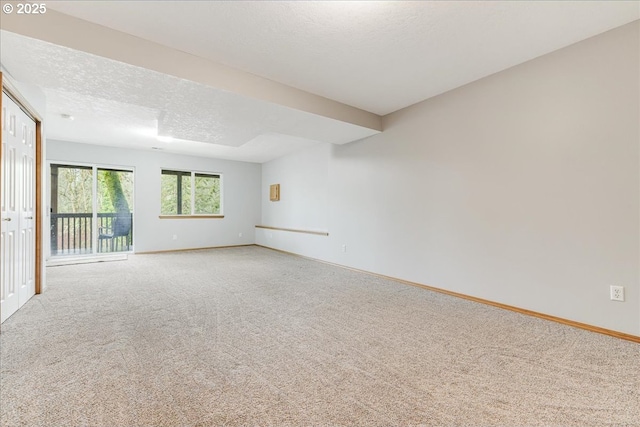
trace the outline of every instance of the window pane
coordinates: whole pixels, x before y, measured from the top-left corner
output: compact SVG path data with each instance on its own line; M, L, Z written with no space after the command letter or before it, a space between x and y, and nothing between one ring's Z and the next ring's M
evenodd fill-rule
M97 183L98 187L97 198L98 213L130 212L133 205L133 172L120 170L99 168L97 171Z
M217 175L208 175L195 173L195 214L220 214L220 177Z
M51 164L51 199L50 228L51 236L50 243L52 256L90 254L93 250L92 246L93 226L92 222L93 210L93 171L91 167Z
M181 176L181 184L182 190L181 195L182 199L181 202L182 208L180 214L191 215L191 173L182 173Z
M133 218L132 213L133 203L133 172L114 169L97 168L97 190L96 194L98 211L97 216L98 239L97 252L101 253L120 252L126 252L132 250L133 236Z
M52 174L55 168L57 172L57 187L55 192L58 197L54 213L91 213L93 210L92 198L93 176L92 168L88 167L72 166L52 165Z
M178 193L177 188L178 175L168 174L167 175L164 170L161 176L161 215L174 215L178 213Z

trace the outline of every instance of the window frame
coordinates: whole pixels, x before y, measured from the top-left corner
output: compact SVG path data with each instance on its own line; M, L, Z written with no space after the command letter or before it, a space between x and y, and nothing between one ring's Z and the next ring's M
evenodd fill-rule
M224 205L223 201L224 187L223 173L195 170L189 170L173 168L168 168L162 167L160 170L160 176L165 175L172 175L177 176L177 211L182 212L182 179L188 175L190 179L190 193L191 197L190 204L190 213L162 214L162 199L161 202L159 219L211 218L224 218ZM208 176L219 179L220 187L219 191L220 197L220 208L217 214L212 213L200 214L195 213L196 194L195 181L196 174L201 175ZM160 195L162 195L162 180L160 186Z

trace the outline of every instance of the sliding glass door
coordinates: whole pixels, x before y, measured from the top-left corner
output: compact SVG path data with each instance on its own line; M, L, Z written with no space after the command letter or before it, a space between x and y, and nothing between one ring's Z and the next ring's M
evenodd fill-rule
M133 251L133 170L99 167L95 165L74 165L51 163L50 168L51 207L50 212L51 256L85 255Z

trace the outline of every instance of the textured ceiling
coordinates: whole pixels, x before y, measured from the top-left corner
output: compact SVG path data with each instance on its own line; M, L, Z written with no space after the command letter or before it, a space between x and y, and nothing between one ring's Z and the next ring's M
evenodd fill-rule
M53 139L144 148L159 146L168 151L211 156L258 162L263 162L317 142L341 144L366 137L378 132L347 123L274 104L249 98L164 74L7 32L0 31L1 62L11 76L22 82L40 87L45 93L47 100L47 137ZM159 142L156 135L170 135L175 139L171 144ZM61 119L62 113L74 116L75 121Z
M53 9L180 50L184 51L372 112L383 115L499 71L640 18L640 3L635 1L297 1L104 1L57 1L48 3Z
M37 17L4 16L0 26L14 29L0 32L0 63L14 80L41 87L47 98L46 135L51 139L149 149L154 146L172 152L256 162L267 161L318 142L342 144L378 133L380 116L391 112L640 18L640 2L630 1L152 1L47 1L48 14ZM159 142L156 135L172 135L174 143ZM71 114L77 119L71 123L60 115ZM353 121L354 114L367 122ZM344 103L376 114L357 110Z

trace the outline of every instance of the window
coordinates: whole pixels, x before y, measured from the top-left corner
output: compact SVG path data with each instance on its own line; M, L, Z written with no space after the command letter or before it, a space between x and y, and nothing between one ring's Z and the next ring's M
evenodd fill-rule
M221 215L221 176L218 174L214 174L168 170L162 170L161 177L161 215Z

